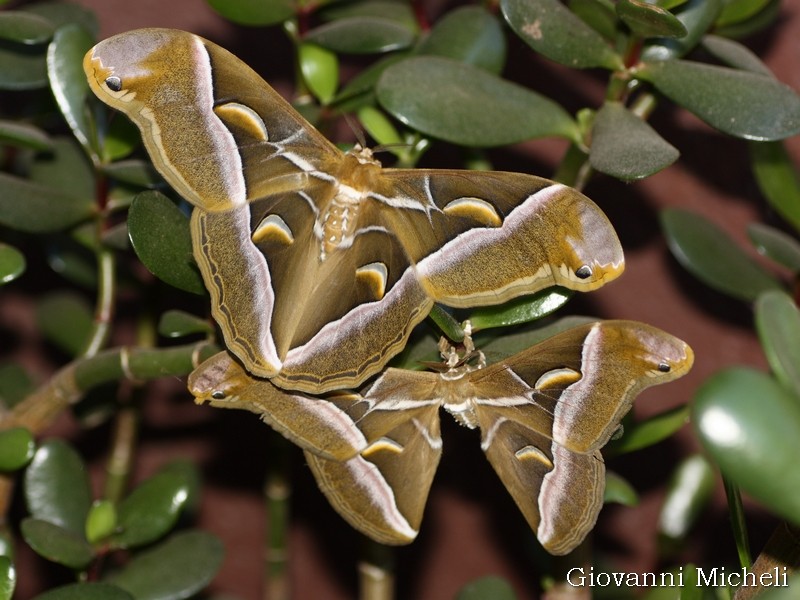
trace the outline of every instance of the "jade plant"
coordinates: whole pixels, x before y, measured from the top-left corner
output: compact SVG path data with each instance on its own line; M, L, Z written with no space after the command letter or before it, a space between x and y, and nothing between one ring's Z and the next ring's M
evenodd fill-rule
M197 468L184 461L164 463L136 481L137 449L154 381L182 377L219 348L201 278L193 262L186 204L163 183L141 149L138 131L91 96L80 63L97 40L98 24L91 12L67 2L36 2L0 12L0 278L6 290L35 297L37 327L61 365L48 379L35 383L21 365L11 360L0 366L0 534L0 600L10 597L30 575L15 566L14 544L25 544L53 569L51 589L36 588L41 599L185 598L201 593L219 568L223 552L217 537L190 526L203 487ZM345 116L404 167L422 165L431 146L460 149L460 167L492 168L490 149L547 137L566 141L567 149L554 173L540 173L582 190L597 174L633 183L669 167L681 154L647 120L663 106L675 105L692 113L724 135L750 140L756 179L781 218L796 230L800 222L800 193L789 157L778 141L800 133L800 98L738 40L770 27L780 13L779 0L618 0L509 0L461 6L433 15L424 4L395 1L332 2L208 0L224 19L289 38L295 72L294 106L324 132L351 131L334 127ZM666 210L662 222L674 253L691 271L737 299L755 303L756 323L773 375L736 367L716 375L679 408L639 421L631 417L605 453L609 458L657 444L683 427L690 413L707 454L690 456L676 464L659 523L665 569L681 567L679 550L712 491L715 465L723 472L741 567L752 562L739 487L794 525L800 521L790 443L774 453L773 427L792 439L800 432L797 294L749 258L742 258L711 224L676 210ZM571 113L548 96L501 76L511 53L521 62L535 53L570 69L591 69L605 81L605 100ZM566 292L557 289L510 305L471 312L472 323L507 354L537 338L539 322L570 299ZM270 524L270 589L274 598L288 597L285 549L287 482L282 448L271 455L267 489ZM594 556L603 565L603 548L586 544L574 555L550 562L533 550L528 556L540 587L554 596L568 588L564 573ZM458 320L440 310L393 364L408 367L431 357L439 333L458 337ZM755 224L749 232L757 248L796 275L800 267L797 241L780 229ZM105 475L89 481L81 439L101 427L110 431ZM372 548L365 559L376 569L362 569L363 597L390 597L391 577L368 578L388 563L386 549ZM469 584L458 594L461 599L516 598L510 583L492 576ZM687 586L684 590L652 589L648 598L732 598L735 590ZM610 471L605 495L608 502L637 503L635 486ZM48 435L50 425L66 410L82 425L74 443ZM613 598L631 598L631 588L595 589ZM742 436L725 439L725 418Z

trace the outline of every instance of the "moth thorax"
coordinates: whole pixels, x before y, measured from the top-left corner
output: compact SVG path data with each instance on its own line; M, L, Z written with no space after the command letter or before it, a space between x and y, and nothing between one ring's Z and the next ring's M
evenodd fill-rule
M447 383L441 396L443 398L442 405L445 410L451 414L460 425L473 429L478 426L478 422L475 407L475 400L472 386L467 379L462 379L458 380L445 380Z

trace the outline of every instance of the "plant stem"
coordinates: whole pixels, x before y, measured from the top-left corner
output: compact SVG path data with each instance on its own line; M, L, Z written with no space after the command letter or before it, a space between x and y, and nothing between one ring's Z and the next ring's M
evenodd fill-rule
M554 582L551 588L542 595L542 600L589 600L592 596L591 587L570 585L567 576L570 570L577 567L585 570L582 572L588 572L591 563L591 534L582 543L566 556L554 556L551 572Z
M289 600L291 593L288 571L288 539L291 487L289 459L291 448L286 439L272 431L270 437L270 459L264 488L265 506L267 517L268 534L265 543L265 600Z
M106 346L109 340L114 309L116 286L115 274L116 270L116 259L114 253L109 249L101 246L97 253L98 281L98 294L96 304L93 328L89 340L82 352L82 356L87 357L93 356Z
M752 559L749 544L745 516L739 487L723 476L723 482L727 498L731 520L731 524L739 558L740 564L743 568L749 569L752 564Z
M391 548L364 537L361 552L361 558L358 565L359 581L359 600L394 600L394 556Z
M554 180L574 188L580 191L585 188L594 171L589 162L589 155L573 143L568 149L558 168L553 176Z
M136 443L138 439L139 412L135 406L128 402L123 402L115 416L111 448L106 465L106 479L104 487L104 498L117 505L124 495L135 458Z

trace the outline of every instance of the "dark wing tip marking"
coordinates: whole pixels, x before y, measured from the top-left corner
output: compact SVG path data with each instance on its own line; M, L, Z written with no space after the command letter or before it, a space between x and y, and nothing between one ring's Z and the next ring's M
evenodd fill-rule
M226 398L226 394L223 391L217 390L213 392L212 391L211 398L215 400L223 400Z
M660 362L658 366L658 370L663 373L668 373L671 371L671 367L668 363L664 362Z
M113 91L117 92L121 91L122 87L122 83L120 78L116 76L110 76L105 79L105 83L108 88Z
M588 279L592 274L592 268L588 265L584 265L575 270L575 275L580 279Z

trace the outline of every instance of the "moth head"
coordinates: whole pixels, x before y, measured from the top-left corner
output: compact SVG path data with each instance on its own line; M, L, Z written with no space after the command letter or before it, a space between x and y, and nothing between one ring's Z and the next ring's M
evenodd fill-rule
M168 60L170 55L179 52L184 48L183 37L190 34L163 29L143 29L125 33L106 39L95 46L84 56L83 67L90 86L96 95L116 108L133 100L138 93L146 93L156 83L170 77L179 77L179 74L170 72Z
M227 353L223 352L211 357L190 374L188 381L188 389L195 397L195 403L200 404L208 403L218 407L230 407L237 403L242 386L247 384L247 379L242 368Z

